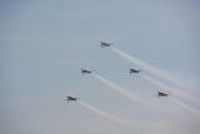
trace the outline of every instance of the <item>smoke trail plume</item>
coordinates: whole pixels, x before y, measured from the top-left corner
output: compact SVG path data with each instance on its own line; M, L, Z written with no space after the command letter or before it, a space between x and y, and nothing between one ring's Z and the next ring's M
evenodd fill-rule
M178 88L171 87L153 78L144 74L141 76L159 88L163 90L172 92L173 94L178 96L184 99L186 99L193 102L194 101L196 101L194 99L187 94L186 94L178 89Z
M115 47L114 48L112 45L111 50L114 52L123 57L135 65L143 70L143 71L152 75L154 75L165 80L170 81L168 82L173 82L175 84L182 85L182 83L180 83L180 82L176 80L168 74L165 72L161 71L161 70L146 63L142 61L135 57L131 56L128 54Z
M104 78L96 74L93 74L93 76L102 82L109 86L114 90L123 95L127 97L133 101L140 102L140 103L144 103L144 101L139 98L125 89L119 86Z
M105 84L111 87L111 89L115 90L116 91L124 96L128 98L134 102L137 102L142 104L148 106L161 110L160 108L159 108L155 105L151 103L149 103L141 99L125 89L119 86L114 83L113 83L110 81L96 74L93 74L93 76Z
M170 83L170 81L179 86L183 84L179 82L181 81L178 81L173 78L168 74L162 71L157 68L150 65L134 57L129 55L126 53L115 47L111 47L111 50L124 58L128 60L140 68L143 69L144 72L150 75L156 76L163 79L169 81ZM184 98L192 102L196 101L195 100L193 96L192 98L191 95L187 94L185 89L184 92L182 89L184 89L184 88L181 88L181 90L179 88L175 88L170 86L170 87L160 82L149 77L145 76L146 80L147 79L158 86L165 89L169 90L173 90L173 93L181 97L186 97ZM144 73L143 75L145 75Z
M188 111L189 112L194 114L200 118L200 111L196 110L196 109L185 104L174 98L170 97L170 99L174 104L183 109Z
M119 119L119 118L108 113L96 107L91 105L86 102L82 101L79 101L80 104L86 108L90 110L96 114L100 116L108 119L114 121L112 122L118 123L124 125L128 125L126 126L132 127L133 125L133 124L125 120Z

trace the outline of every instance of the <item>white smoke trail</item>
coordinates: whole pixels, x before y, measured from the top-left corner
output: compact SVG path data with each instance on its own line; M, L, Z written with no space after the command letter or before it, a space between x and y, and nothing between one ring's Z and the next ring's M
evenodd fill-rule
M125 96L126 97L127 97L133 101L133 102L137 102L142 104L148 106L161 110L160 108L159 108L155 105L151 103L149 103L141 99L125 89L119 86L114 83L113 83L110 81L96 74L93 74L93 76L105 84L111 87L111 89L112 89Z
M140 102L140 103L144 103L145 102L133 94L123 88L119 86L114 83L113 83L110 81L96 74L93 74L93 76L104 83L109 86L114 90L127 97L133 101Z
M172 102L179 107L185 110L186 110L191 113L191 112L200 118L200 111L199 111L194 108L190 107L190 106L185 104L174 98L170 97L169 97Z
M144 71L142 72L146 72L148 74L153 75L168 81L170 82L170 81L177 85L178 83L178 86L183 85L179 82L181 81L178 81L173 78L168 74L162 71L157 68L145 63L142 61L134 57L129 55L126 53L115 47L111 47L111 50L121 56L128 60L134 64L139 67ZM175 88L170 86L170 87L162 83L157 81L158 80L153 80L149 78L148 80L157 85L168 90L173 90L173 92L177 95L181 97L185 97L188 100L192 102L196 102L195 101L194 97L193 97L187 93L186 94L186 90L183 91L184 88L181 88L181 91L180 88Z
M185 93L180 91L180 89L169 86L151 77L144 74L141 76L159 88L168 92L169 91L173 93L173 94L178 96L184 99L186 99L192 102L196 101L193 99L195 98L190 97L187 93L186 95Z
M135 65L143 70L143 71L152 75L154 75L165 80L170 81L168 82L173 82L175 84L182 85L182 83L181 82L176 80L168 74L165 72L161 71L161 70L146 63L142 61L135 57L131 56L128 54L115 47L110 47L112 51L123 57Z
M88 102L80 101L79 102L80 104L86 108L92 111L98 115L102 117L106 118L113 121L114 122L124 125L126 125L130 127L133 127L133 124L132 123L122 119L119 119L119 118L108 113L104 111L103 111L100 109L87 103Z

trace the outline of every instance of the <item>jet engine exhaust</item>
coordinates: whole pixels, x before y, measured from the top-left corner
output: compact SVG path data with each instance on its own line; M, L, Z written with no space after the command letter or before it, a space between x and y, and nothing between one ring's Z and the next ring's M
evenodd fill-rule
M122 95L128 98L134 102L137 102L144 105L149 106L153 108L155 108L161 110L159 107L151 103L149 103L145 101L134 95L134 94L123 88L110 81L105 78L104 78L97 74L93 74L94 77L110 87L112 87L110 88L116 91Z
M175 98L169 97L172 102L176 105L182 109L187 110L189 112L194 114L200 118L200 112L194 108L190 107L190 106L185 104L181 102Z
M192 97L188 95L183 92L182 93L179 89L172 87L171 87L157 80L150 76L148 76L144 74L141 76L146 79L146 80L150 82L159 88L159 89L169 91L173 93L173 94L178 96L184 99L188 99L186 100L193 102L195 101Z
M128 54L115 47L111 46L113 47L110 47L112 51L124 58L126 59L135 65L143 70L143 71L152 75L154 75L165 80L170 81L168 82L173 82L175 84L182 85L182 83L179 83L181 82L174 79L168 74L165 72L161 71L161 70L146 63L142 61L135 57L131 56Z
M88 109L98 115L105 118L110 120L116 123L129 126L130 127L134 126L133 125L132 123L122 119L119 119L119 118L108 113L94 106L89 104L86 102L81 100L81 101L78 102L84 107Z
M112 46L113 47L110 47L112 51L119 55L120 56L126 59L135 65L143 70L146 74L156 76L163 79L164 80L169 81L167 82L171 82L176 85L179 86L183 87L181 82L176 80L170 76L170 75L165 72L161 71L161 70L146 63L142 61L137 58L133 57L117 48ZM174 92L176 92L176 94L180 96L183 96L189 100L194 101L193 97L189 97L188 94L186 90L182 91L184 90L178 90L182 92L178 92L174 90ZM149 78L149 80L157 85L161 86L159 87L165 87L163 88L169 87L166 89L179 89L179 88L174 88L167 86L166 86L163 84L154 80L150 80ZM183 89L185 88L180 88L182 89ZM145 75L144 73L143 75Z

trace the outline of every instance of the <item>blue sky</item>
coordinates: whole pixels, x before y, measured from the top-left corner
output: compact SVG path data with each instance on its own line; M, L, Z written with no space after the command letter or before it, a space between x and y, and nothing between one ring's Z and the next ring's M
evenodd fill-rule
M28 1L22 0L9 0L5 1L1 1L0 8L0 51L1 55L0 78L1 92L0 97L2 110L0 112L1 133L10 134L41 133L61 133L78 134L82 133L93 134L107 133L111 134L122 133L153 133L198 134L200 121L186 112L177 108L165 99L158 103L154 97L154 86L143 80L139 75L137 79L133 79L125 72L132 64L108 50L99 48L99 41L106 41L114 43L116 47L148 63L168 72L175 78L183 82L193 93L200 90L198 81L200 80L199 43L199 1L195 0L123 0L116 1L112 0L87 0L83 1L79 0L59 0L61 1L49 0ZM155 101L167 112L162 112L147 108L133 102L111 90L99 81L90 76L82 77L79 70L81 66L97 70L101 75L128 89L142 98L148 101ZM98 116L78 104L71 104L66 108L63 102L63 97L68 94L78 96L82 99L104 110L129 120L135 124L136 128L129 128ZM200 95L198 91L195 96Z

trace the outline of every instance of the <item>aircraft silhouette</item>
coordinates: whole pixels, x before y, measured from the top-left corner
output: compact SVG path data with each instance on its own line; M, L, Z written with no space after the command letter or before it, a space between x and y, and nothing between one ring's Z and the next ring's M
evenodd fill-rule
M138 74L142 71L141 70L133 69L135 68L130 68L129 71L130 75L133 74Z
M101 42L101 46L102 48L107 47L109 47L113 44L104 42L101 41L100 44Z
M158 97L167 97L168 95L168 93L163 93L165 92L158 91Z
M67 96L63 99L66 101L68 102L66 103L73 102L71 101L77 102L78 99L80 99L75 97L69 96Z
M92 71L87 69L80 68L82 75L87 74L93 74L91 73L95 70Z

